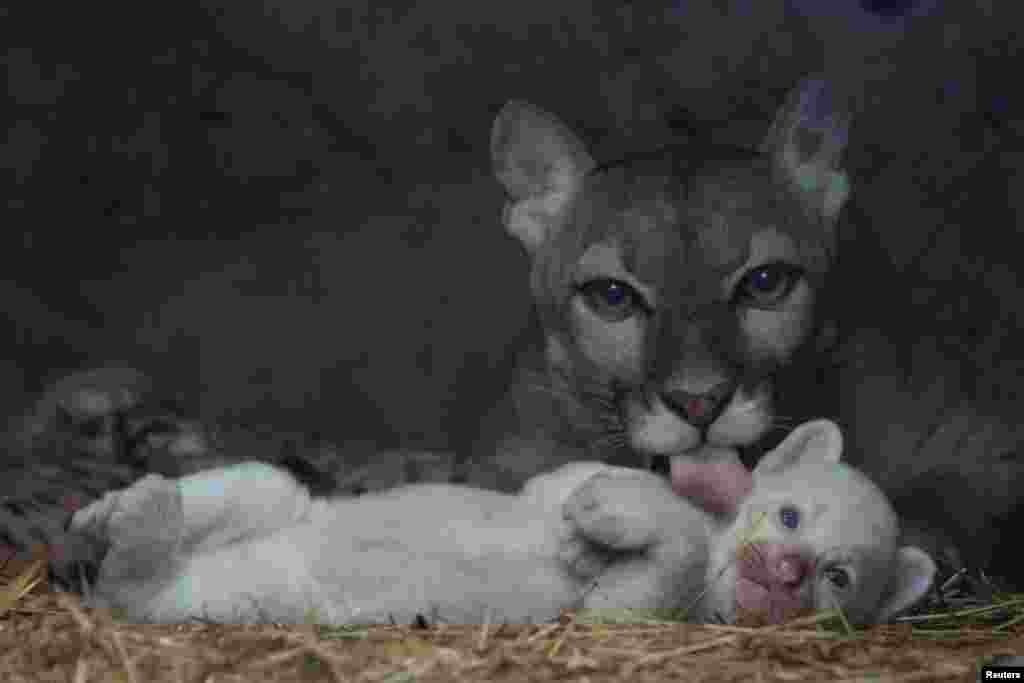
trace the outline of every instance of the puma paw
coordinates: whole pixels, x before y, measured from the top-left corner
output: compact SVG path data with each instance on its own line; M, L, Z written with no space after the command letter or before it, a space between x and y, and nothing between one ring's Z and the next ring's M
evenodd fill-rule
M659 525L658 503L667 499L671 504L678 504L668 484L657 476L643 471L606 469L592 476L574 490L562 506L563 517L585 540L613 550L641 550L659 541L663 531Z
M184 522L181 498L175 481L151 473L126 489L105 494L103 498L80 510L72 517L68 528L70 556L62 559L65 573L75 576L90 573L90 567L99 559L101 563L97 573L99 582L136 582L148 580L168 569L179 550Z

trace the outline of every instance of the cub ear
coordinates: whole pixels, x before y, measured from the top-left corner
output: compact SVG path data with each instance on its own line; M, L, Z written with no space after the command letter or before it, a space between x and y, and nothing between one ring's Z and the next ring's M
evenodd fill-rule
M493 125L490 144L494 173L512 199L505 211L504 221L507 230L521 241L531 252L553 234L587 172L593 168L594 163L580 140L554 116L525 102L513 100L507 103L498 114Z
M817 77L810 77L802 81L789 95L780 109L763 145L763 150L771 156L777 171L785 182L793 188L808 207L823 216L830 227L849 196L850 184L848 176L840 167L841 157L848 141L849 117L838 105L826 81Z
M820 419L799 425L773 450L762 457L754 468L754 475L775 474L791 468L801 463L817 462L838 463L841 459L843 444L843 438L838 426L830 420Z
M877 617L877 622L884 622L913 605L926 595L932 584L936 573L936 565L932 558L921 549L911 546L905 546L898 549L894 562L893 574L882 597Z

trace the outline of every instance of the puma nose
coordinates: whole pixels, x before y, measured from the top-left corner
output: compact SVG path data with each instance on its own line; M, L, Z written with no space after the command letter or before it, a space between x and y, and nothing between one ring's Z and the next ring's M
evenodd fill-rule
M678 414L689 423L695 427L702 428L714 422L724 409L733 394L735 387L733 382L723 382L702 393L694 393L682 391L669 391L661 393L661 398L669 408Z

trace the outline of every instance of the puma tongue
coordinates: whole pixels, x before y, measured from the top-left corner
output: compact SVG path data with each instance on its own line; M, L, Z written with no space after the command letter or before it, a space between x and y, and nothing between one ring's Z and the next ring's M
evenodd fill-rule
M741 502L750 492L753 486L752 474L740 462L736 452L730 449L703 449L695 454L672 456L670 460L671 483L674 491L713 515L732 515Z

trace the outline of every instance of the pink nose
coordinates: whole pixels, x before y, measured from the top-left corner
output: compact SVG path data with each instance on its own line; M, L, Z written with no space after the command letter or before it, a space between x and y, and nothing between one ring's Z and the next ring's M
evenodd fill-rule
M731 382L724 382L702 393L694 393L676 390L661 393L661 397L667 406L695 427L702 428L714 422L727 405L735 390L735 384Z
M695 420L699 420L707 416L714 409L714 404L710 399L703 397L694 397L685 401L683 406L685 414L691 419Z

